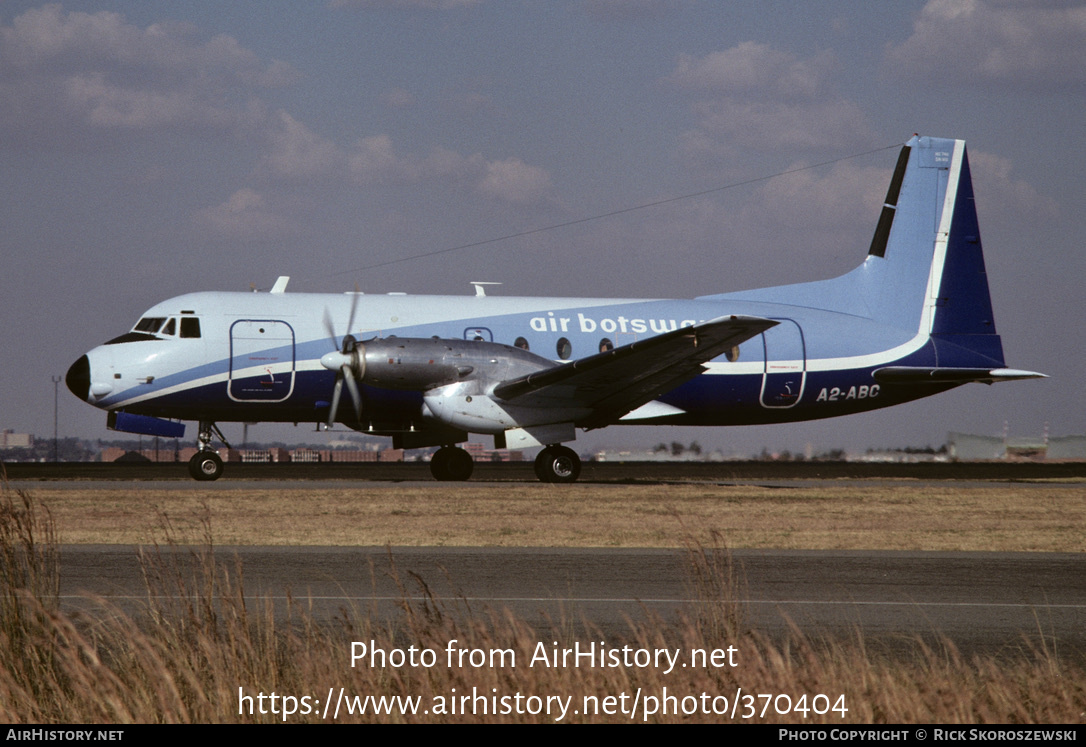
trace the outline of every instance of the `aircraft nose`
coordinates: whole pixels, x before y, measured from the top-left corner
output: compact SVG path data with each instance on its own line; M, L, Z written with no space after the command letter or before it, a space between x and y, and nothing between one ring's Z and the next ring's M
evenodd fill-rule
M87 355L83 355L74 363L70 367L65 377L65 382L70 391L82 401L87 401L89 394L91 381L89 360Z

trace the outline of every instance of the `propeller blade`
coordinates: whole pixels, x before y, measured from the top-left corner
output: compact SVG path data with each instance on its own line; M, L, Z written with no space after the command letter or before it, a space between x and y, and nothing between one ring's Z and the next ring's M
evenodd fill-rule
M358 292L358 283L354 283L354 295L351 296L351 314L346 317L346 333L351 334L351 328L354 327L354 314L358 309L358 296L363 294Z
M322 357L321 362L324 367L334 371L337 364L344 360L343 356L347 356L353 353L356 342L350 331L354 323L360 293L356 282L345 333L342 343L337 343L337 338L332 317L327 307L324 310L323 319L324 327L334 350L341 354L329 353ZM348 362L343 362L339 367L334 387L327 426L332 429L336 419L344 382L346 382L352 401L356 421L360 419L362 406L361 396L351 366Z
M327 307L324 310L323 321L325 330L329 337L333 350L339 350L340 346L336 339L336 336L332 319Z
M337 413L344 379L338 376L334 387L332 402L331 403L328 422L327 424L329 428L333 428Z
M345 365L342 370L343 376L342 382L345 381L353 402L354 408L354 413L356 422L360 420L362 411L362 402L358 386L351 369Z
M347 326L343 343L343 352L348 352L346 349L346 337L351 335L351 330L354 324L355 316L358 305L358 300L360 296L359 287L357 283L355 285L355 291L352 297L351 306L349 314Z

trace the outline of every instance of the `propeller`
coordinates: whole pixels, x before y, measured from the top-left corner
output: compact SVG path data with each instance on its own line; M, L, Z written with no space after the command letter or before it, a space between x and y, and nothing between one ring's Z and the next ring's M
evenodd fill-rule
M334 351L321 357L321 365L327 369L337 373L327 426L331 428L335 422L343 387L345 382L351 397L356 422L361 416L362 402L357 380L361 378L364 372L364 359L361 353L362 347L349 331L353 325L358 303L359 291L356 283L347 326L347 332L338 344L333 322L327 308L325 308L323 321Z

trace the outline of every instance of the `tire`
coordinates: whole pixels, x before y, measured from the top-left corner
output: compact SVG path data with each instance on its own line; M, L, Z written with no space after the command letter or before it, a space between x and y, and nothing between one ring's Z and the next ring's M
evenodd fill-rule
M464 481L470 478L473 471L474 463L470 453L458 447L443 447L432 455L430 464L431 472L435 479L439 481Z
M444 481L448 479L447 475L448 451L448 447L442 447L431 456L430 465L431 474L437 481Z
M224 468L222 459L213 451L202 451L195 454L188 463L188 468L191 478L200 481L215 481L222 475Z
M534 466L537 477L543 482L565 484L573 483L578 479L581 469L581 463L579 457L572 449L558 445L552 445L543 449L537 457Z

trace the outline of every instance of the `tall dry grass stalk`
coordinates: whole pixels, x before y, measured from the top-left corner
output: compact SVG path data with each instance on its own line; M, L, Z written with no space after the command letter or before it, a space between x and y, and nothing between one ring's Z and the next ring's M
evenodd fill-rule
M420 576L397 578L403 595L402 614L392 621L371 610L345 610L334 623L317 624L301 600L291 599L286 614L275 611L269 598L254 603L245 593L241 568L216 556L207 522L204 545L188 554L151 547L143 555L148 596L145 613L133 619L99 600L94 617L59 610L56 551L49 514L27 494L4 489L0 512L0 597L0 721L19 723L239 722L284 721L282 713L260 712L258 695L308 696L323 703L311 713L290 715L288 721L319 721L330 689L352 695L420 698L418 713L340 713L339 722L550 721L556 714L478 713L433 713L452 696L573 696L569 721L630 721L629 713L584 714L584 698L653 695L735 697L735 693L805 695L844 696L847 713L768 715L747 720L802 723L911 722L1080 722L1086 709L1085 671L1044 651L1012 661L983 658L964 660L948 642L936 651L919 644L907 655L870 654L861 636L851 641L811 641L799 631L776 641L746 627L740 606L742 575L717 537L689 544L691 586L699 600L682 623L631 624L623 640L609 639L593 627L560 619L545 636L506 610L473 610L466 600L438 599ZM578 642L651 649L736 648L738 666L660 668L528 666L539 645L569 647ZM440 666L350 666L351 641L382 649L431 649L442 654ZM453 641L465 649L514 652L517 666L445 667L444 650ZM728 717L710 714L644 716L642 711L634 721L730 721ZM239 690L252 699L251 712L239 713Z
M35 503L27 492L8 489L6 474L0 473L0 649L3 653L5 677L0 682L0 701L14 703L30 703L49 696L38 673L52 673L56 666L54 651L48 646L39 646L37 631L48 627L58 608L59 588L59 560L53 523L48 511Z

